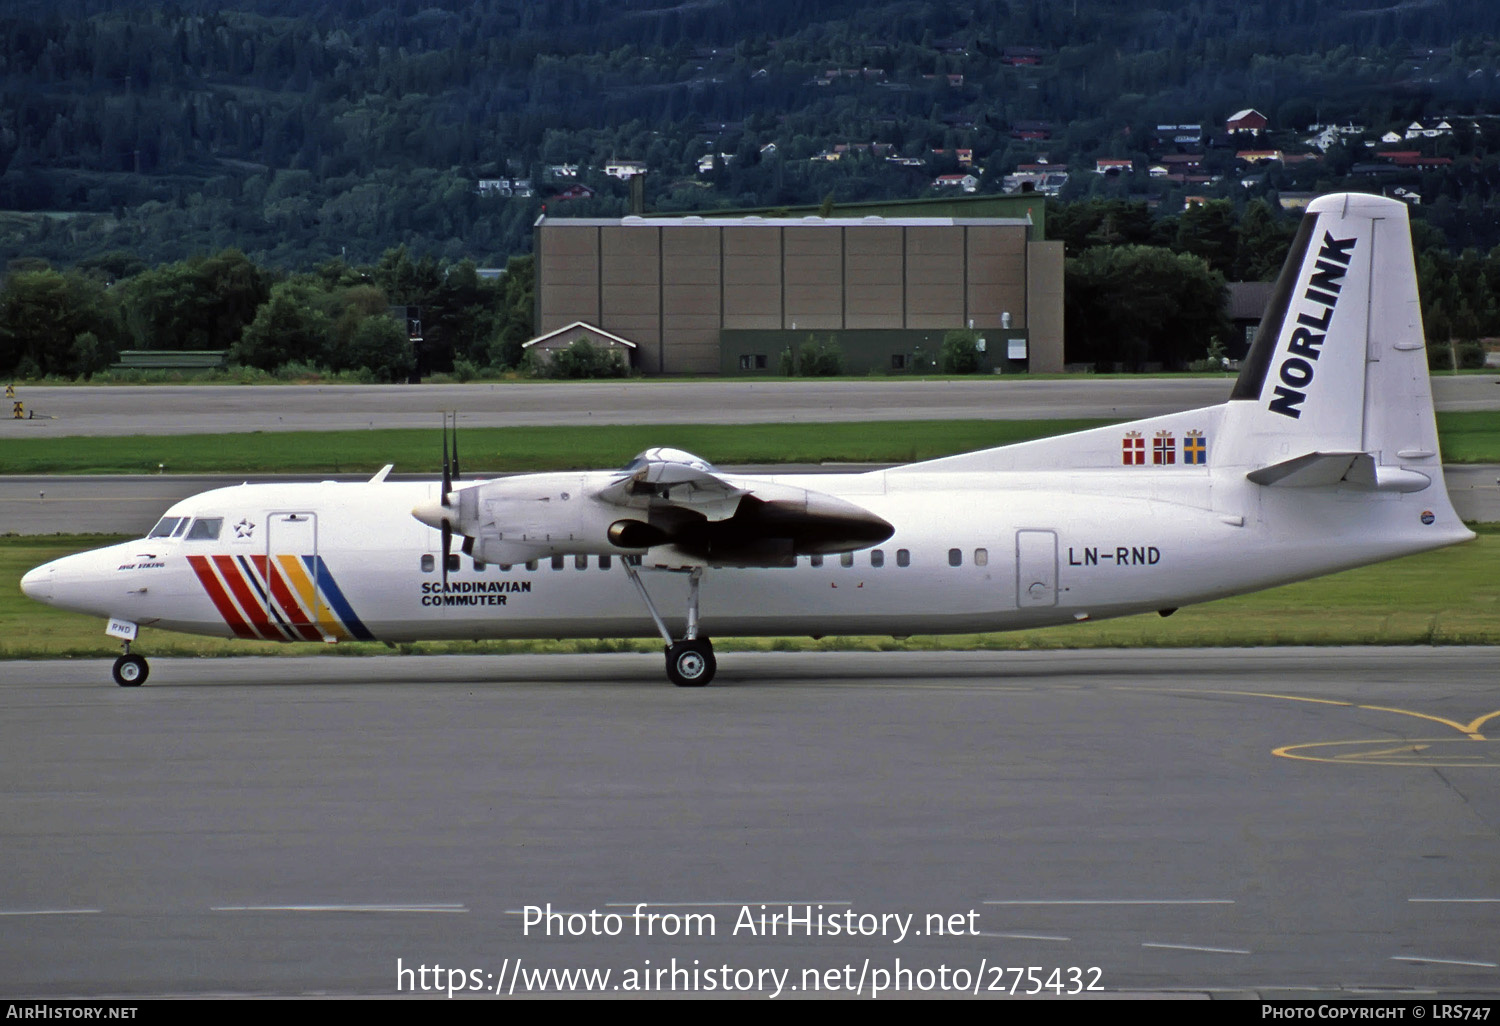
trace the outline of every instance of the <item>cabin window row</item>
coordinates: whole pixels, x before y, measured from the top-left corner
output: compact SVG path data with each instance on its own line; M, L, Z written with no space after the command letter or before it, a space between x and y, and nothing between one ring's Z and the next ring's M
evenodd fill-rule
M548 561L552 570L562 570L571 565L575 570L588 570L592 560L595 567L601 570L611 570L614 558L609 553L592 557L580 554L571 556L553 555ZM503 572L509 572L514 564L490 564L477 560L472 560L473 570L481 572L493 565ZM436 571L436 555L424 554L421 558L421 569L425 574ZM450 573L461 569L460 555L451 553L448 557L448 569ZM533 571L540 569L543 560L532 560L521 564L526 570ZM635 565L640 566L640 558L635 556L624 556Z
M552 570L564 570L570 565L577 570L588 570L592 560L596 569L607 570L612 569L613 557L609 554L594 556L580 554L571 556L555 555L548 561ZM868 551L868 565L874 569L886 566L886 552L878 548ZM895 551L895 566L903 568L911 566L911 555L908 549L902 548ZM948 551L948 565L959 568L964 562L964 550L953 548ZM972 554L972 564L985 567L988 563L988 548L975 548ZM425 553L421 558L421 572L430 573L436 571L436 556ZM856 554L846 552L838 556L838 566L850 568L856 565ZM459 554L450 554L448 558L448 572L457 572L461 566ZM813 567L825 566L825 556L813 555L808 557L808 564ZM522 564L527 571L539 570L542 560L532 560ZM473 570L482 572L491 565L474 559ZM509 572L513 564L495 564L501 572ZM625 556L635 566L640 566L640 556Z
M868 551L868 565L873 568L883 568L886 564L886 552L882 549L876 548ZM895 551L895 566L903 568L911 566L911 555L908 549L902 548ZM988 548L976 548L973 552L972 561L975 566L986 566L988 562ZM958 567L963 565L963 550L956 548L948 550L949 566ZM857 553L845 553L839 555L838 560L839 566L847 568L855 566ZM809 566L818 567L825 565L825 557L820 555L808 556Z

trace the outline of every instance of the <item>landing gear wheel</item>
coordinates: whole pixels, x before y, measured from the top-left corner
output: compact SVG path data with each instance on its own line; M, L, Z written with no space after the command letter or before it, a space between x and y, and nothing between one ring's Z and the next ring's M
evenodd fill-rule
M134 687L139 686L145 682L149 675L149 667L145 658L138 655L129 654L118 657L113 666L113 678L118 685L124 687Z
M710 683L716 673L716 662L711 641L707 637L676 642L668 647L666 655L667 674L672 683L680 687L702 687Z

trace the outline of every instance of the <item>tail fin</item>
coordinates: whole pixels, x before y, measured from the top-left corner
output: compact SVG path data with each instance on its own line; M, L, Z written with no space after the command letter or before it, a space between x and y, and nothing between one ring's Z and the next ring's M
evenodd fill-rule
M1345 194L1320 197L1310 203L1228 405L1219 449L1220 465L1245 466L1254 480L1266 484L1357 483L1404 490L1415 490L1421 477L1401 471L1403 467L1442 479L1406 205L1373 195ZM1352 476L1330 475L1341 459Z

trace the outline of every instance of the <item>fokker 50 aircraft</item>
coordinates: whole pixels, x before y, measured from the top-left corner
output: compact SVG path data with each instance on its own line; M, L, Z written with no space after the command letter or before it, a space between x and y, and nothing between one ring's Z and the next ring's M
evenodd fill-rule
M146 538L63 558L29 572L20 584L27 595L52 605L108 618L108 633L125 641L113 675L122 686L144 682L148 664L128 649L140 625L208 635L287 641L649 636L658 632L666 644L666 675L679 686L707 685L716 671L710 636L940 633L1030 628L1176 608L1456 543L1474 537L1455 516L1442 478L1406 208L1401 202L1350 193L1310 203L1246 363L1226 404L879 471L837 476L737 476L677 450L652 448L619 470L536 474L469 482L460 479L444 427L442 484L386 482L387 468L367 483L249 484L206 492L174 505Z

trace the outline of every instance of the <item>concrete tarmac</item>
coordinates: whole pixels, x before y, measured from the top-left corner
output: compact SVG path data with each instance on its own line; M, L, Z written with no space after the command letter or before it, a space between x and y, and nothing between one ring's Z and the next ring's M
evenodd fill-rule
M0 852L0 990L9 998L181 995L385 995L450 986L581 993L584 980L535 979L534 971L591 969L610 996L642 986L700 993L869 994L876 984L926 994L1100 986L1104 993L1231 997L1452 997L1500 995L1500 792L1495 649L1347 649L1032 653L723 653L716 685L698 692L665 686L659 656L585 656L156 660L145 688L114 688L105 661L7 662L0 673Z
M458 411L463 426L659 424L725 424L891 420L1023 419L1089 416L1136 419L1225 402L1233 383L1231 378L1077 378L1042 380L1011 376L965 380L845 379L707 380L388 386L22 386L17 395L37 419L0 421L0 439L82 435L105 436L419 428L436 429L443 411ZM1500 385L1493 375L1434 377L1433 393L1438 410L1500 410Z

